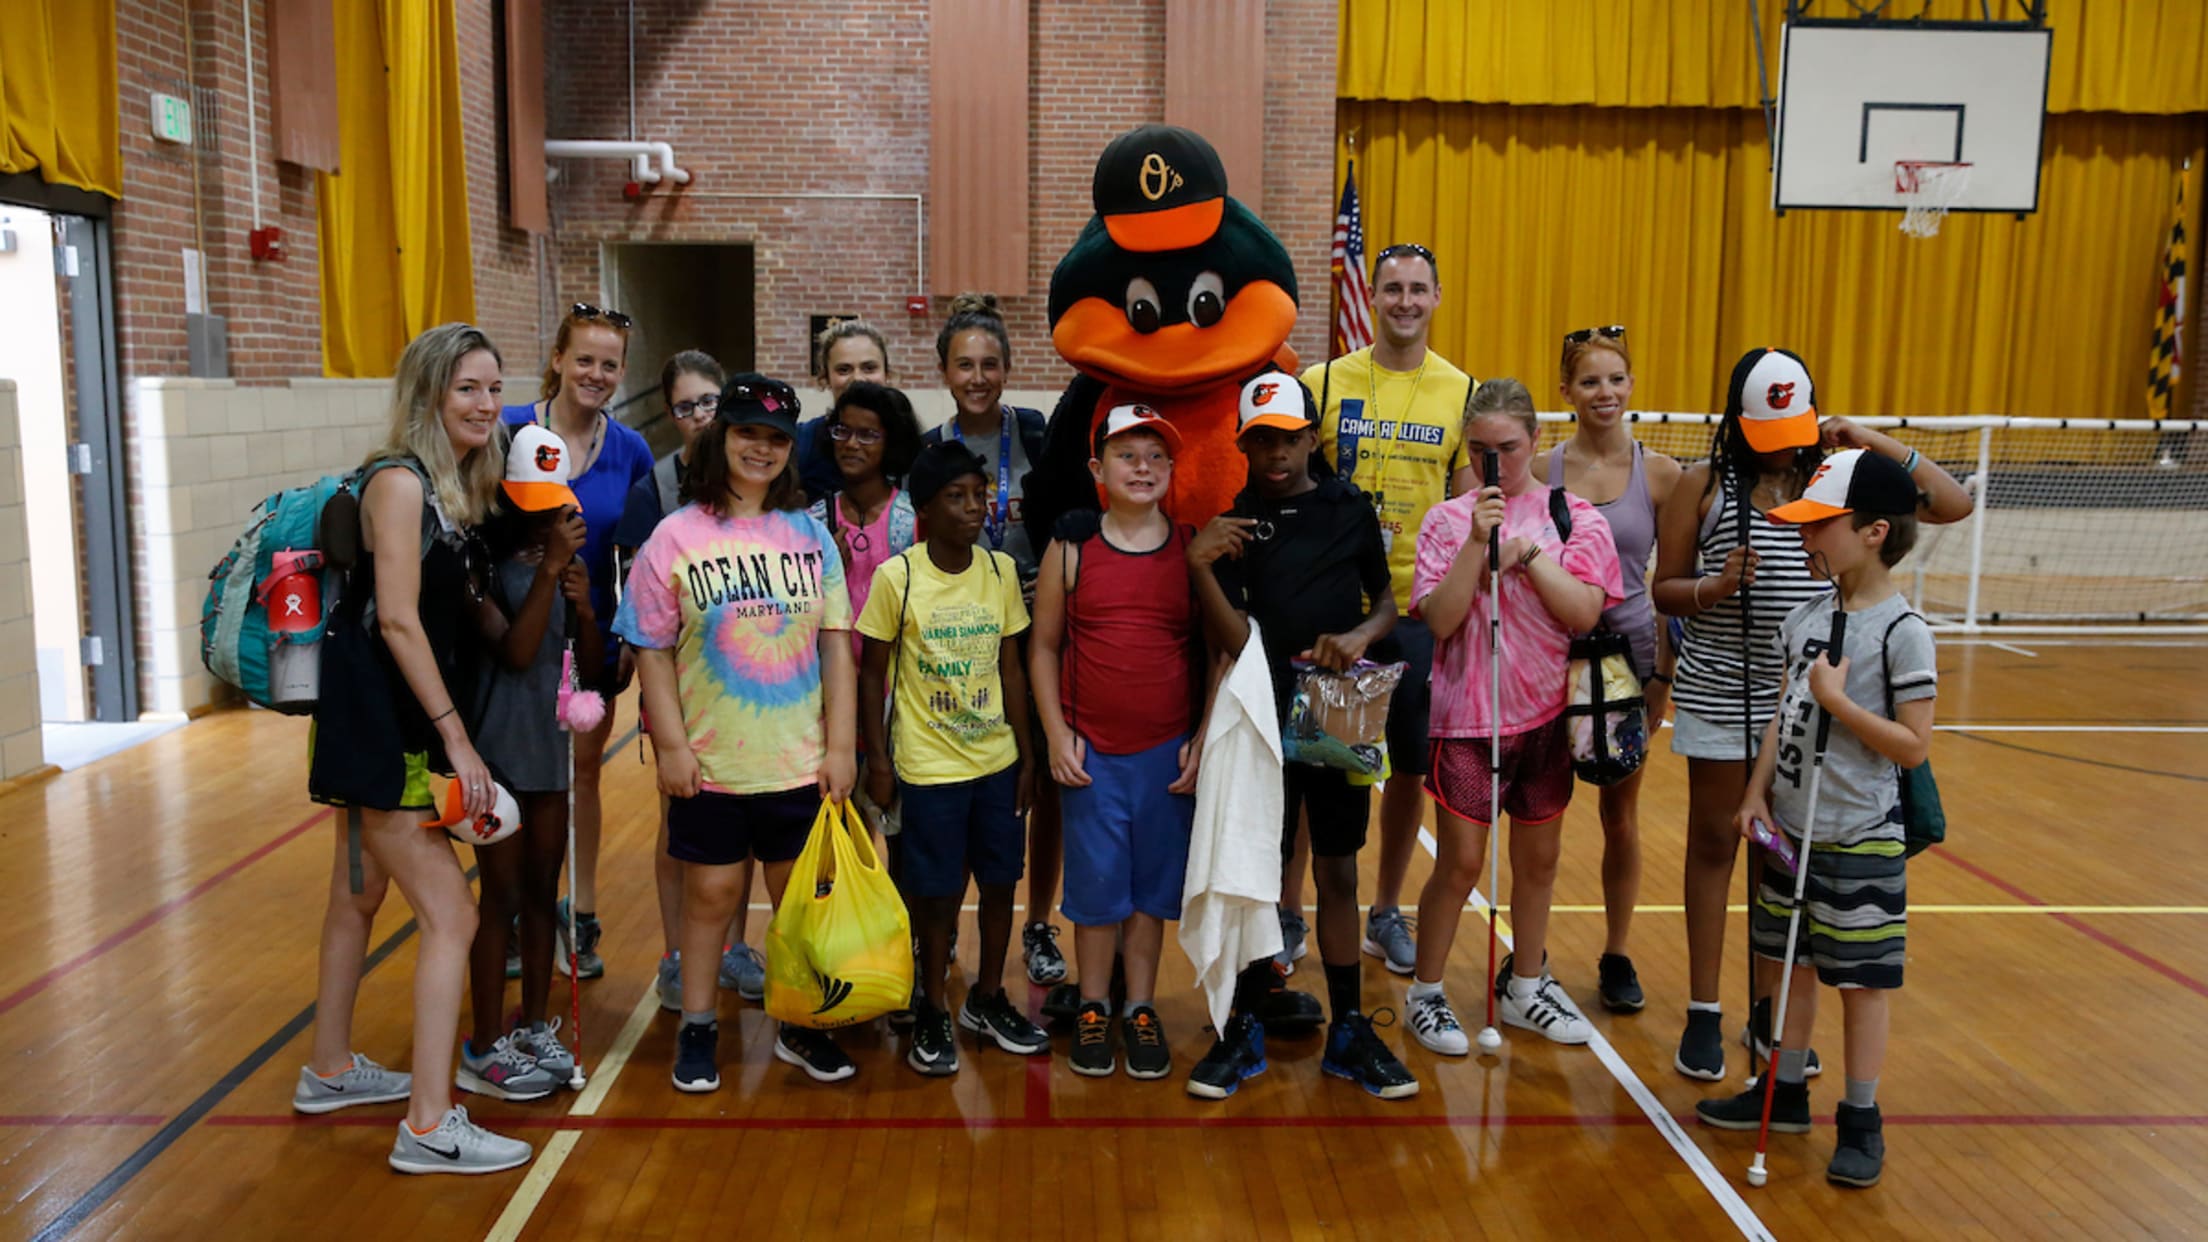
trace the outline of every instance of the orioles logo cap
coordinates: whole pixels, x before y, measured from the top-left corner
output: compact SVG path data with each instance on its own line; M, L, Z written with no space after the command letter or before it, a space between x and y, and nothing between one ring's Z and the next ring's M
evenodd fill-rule
M1800 499L1769 509L1768 516L1777 522L1802 524L1851 513L1889 517L1916 513L1919 493L1912 478L1902 465L1883 455L1860 449L1849 449L1833 453L1820 464Z
M1189 249L1213 237L1223 219L1228 183L1222 161L1210 143L1190 129L1164 125L1145 125L1113 139L1098 159L1092 190L1093 204L1113 241L1126 250L1145 253Z
M1738 415L1743 435L1755 452L1766 453L1813 446L1819 438L1812 380L1803 361L1791 351L1774 348L1750 351L1735 366L1728 403L1730 411Z
M1177 428L1152 407L1137 402L1113 406L1098 427L1095 436L1095 446L1098 456L1107 442L1123 434L1138 431L1151 432L1163 440L1170 456L1180 453L1182 441Z
M1269 371L1250 380L1242 388L1239 401L1237 438L1255 428L1268 427L1291 432L1304 430L1313 424L1306 414L1304 392L1297 378L1280 371Z
M570 507L580 510L580 502L570 486L571 475L568 449L563 440L547 428L533 423L515 429L507 454L503 489L512 503L522 511L535 512Z

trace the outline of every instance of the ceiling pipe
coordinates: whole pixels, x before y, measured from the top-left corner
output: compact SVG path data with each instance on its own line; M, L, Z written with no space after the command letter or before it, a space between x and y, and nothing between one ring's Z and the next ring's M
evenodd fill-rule
M656 184L665 179L684 186L691 182L691 174L676 163L672 144L662 141L579 140L547 139L544 152L548 158L618 158L631 160L633 179L642 184Z

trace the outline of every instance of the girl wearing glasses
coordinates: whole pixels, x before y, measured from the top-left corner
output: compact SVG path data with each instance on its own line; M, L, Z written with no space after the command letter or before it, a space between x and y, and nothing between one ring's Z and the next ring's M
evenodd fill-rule
M855 382L886 384L893 382L886 344L881 332L863 320L834 321L819 333L813 342L813 376L817 385L826 390L832 405ZM829 440L829 419L823 418L801 425L798 448L801 480L809 496L816 501L842 490L844 485L837 461L837 446Z
M615 613L613 536L630 489L653 469L652 453L641 434L613 418L607 409L623 377L632 322L626 314L576 302L559 323L536 403L506 407L503 418L509 426L536 423L558 434L569 457L570 485L580 504L587 530L582 556L590 579L593 605L610 665L617 650L608 626ZM573 948L582 978L601 977L604 965L596 950L601 928L595 910L595 876L601 830L600 761L615 715L609 711L599 729L573 736L576 863L569 880L577 942ZM584 678L600 688L616 692L624 683L630 657L623 651L619 666L581 671ZM571 968L565 951L556 960L562 972ZM559 919L563 939L568 923L564 902Z
M1575 432L1546 456L1545 481L1592 503L1608 522L1623 573L1624 600L1602 613L1602 626L1629 640L1651 723L1662 719L1668 703L1673 656L1659 632L1646 583L1656 540L1658 507L1669 497L1682 472L1677 461L1639 445L1626 416L1634 382L1622 324L1574 331L1565 336L1560 364L1560 393L1575 412ZM1645 1000L1626 945L1641 876L1637 805L1642 773L1637 771L1623 781L1600 789L1606 936L1598 967L1600 1000L1611 1012L1638 1012Z

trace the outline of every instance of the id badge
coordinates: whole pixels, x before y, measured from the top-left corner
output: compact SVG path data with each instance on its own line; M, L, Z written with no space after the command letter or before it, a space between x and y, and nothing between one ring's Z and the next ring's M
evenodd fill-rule
M1392 547L1395 536L1395 532L1383 523L1380 532L1384 553L1392 558Z

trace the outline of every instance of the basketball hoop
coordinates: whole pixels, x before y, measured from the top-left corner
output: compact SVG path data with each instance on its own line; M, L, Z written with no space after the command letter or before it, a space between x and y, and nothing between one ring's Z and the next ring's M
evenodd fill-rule
M1961 162L1901 160L1895 162L1895 197L1905 210L1899 229L1914 237L1926 238L1937 234L1947 213L1968 190L1972 163Z

